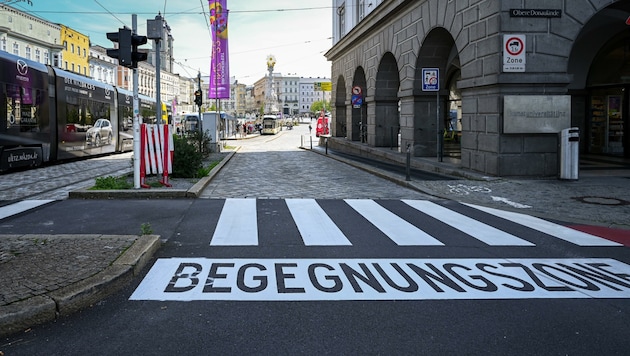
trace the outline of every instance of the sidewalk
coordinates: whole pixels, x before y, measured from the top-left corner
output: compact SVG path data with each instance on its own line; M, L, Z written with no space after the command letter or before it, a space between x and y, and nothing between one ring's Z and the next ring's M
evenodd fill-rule
M77 236L41 235L7 236L0 237L0 328L0 336L16 333L35 325L54 320L59 316L67 315L92 304L117 290L133 279L160 246L159 236L117 236L85 235ZM630 229L630 171L618 170L616 174L601 175L602 170L583 171L577 181L564 181L556 179L517 179L488 177L460 169L452 163L413 157L413 167L422 167L459 178L454 180L434 181L407 181L404 175L384 171L337 156L330 150L328 156L366 170L397 183L441 199L447 199L528 214L578 225L596 225L605 228ZM211 177L193 189L177 193L193 197L210 181ZM394 155L398 159L405 156L383 150L383 156ZM326 154L323 149L314 147L312 154Z

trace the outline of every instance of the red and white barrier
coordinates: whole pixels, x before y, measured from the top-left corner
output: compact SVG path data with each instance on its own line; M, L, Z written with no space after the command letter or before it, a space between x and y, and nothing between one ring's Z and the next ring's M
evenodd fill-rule
M141 124L141 166L140 171L141 187L146 188L150 188L145 182L146 174L161 174L163 179L159 181L163 186L171 187L172 185L168 183L168 176L172 171L172 161L174 154L174 145L169 125L159 125Z

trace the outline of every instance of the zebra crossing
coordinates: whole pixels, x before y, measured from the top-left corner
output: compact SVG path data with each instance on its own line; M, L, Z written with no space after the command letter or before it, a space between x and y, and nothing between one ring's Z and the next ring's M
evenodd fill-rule
M351 230L367 226L375 229L382 236L399 246L446 246L453 241L453 235L461 239L471 239L485 246L537 246L535 240L553 238L579 246L623 246L622 244L528 215L468 204L445 201L411 200L396 200L346 199L333 207L315 199L284 199L285 205L266 207L260 203L266 200L231 198L225 201L210 241L210 246L257 246L263 244L264 235L260 230L260 226L284 226L279 233L292 234L288 224L278 224L289 215L296 232L305 246L354 246L353 239L357 234ZM277 212L285 208L289 213Z

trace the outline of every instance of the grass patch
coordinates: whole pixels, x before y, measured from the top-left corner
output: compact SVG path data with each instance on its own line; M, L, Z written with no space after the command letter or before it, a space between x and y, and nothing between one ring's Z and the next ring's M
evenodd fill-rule
M129 183L126 176L121 177L107 176L105 177L97 177L95 184L90 190L114 190L129 189L133 188L133 184Z

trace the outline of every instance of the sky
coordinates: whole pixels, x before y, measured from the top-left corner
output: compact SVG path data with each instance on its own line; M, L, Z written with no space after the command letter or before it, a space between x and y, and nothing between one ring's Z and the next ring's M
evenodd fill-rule
M266 58L270 54L276 57L274 72L295 76L329 78L331 74L331 64L323 55L332 47L332 0L312 0L306 1L284 0L226 0L229 13L228 20L228 29L230 76L235 77L239 83L252 84L267 73ZM31 0L18 2L12 5L21 10L52 22L62 24L89 36L92 44L112 48L114 44L105 37L106 32L115 32L122 26L132 27L132 13L137 14L138 34L146 36L146 21L161 13L170 27L174 43L174 72L186 77L196 77L198 72L207 77L210 71L211 35L209 27L208 0ZM148 44L140 48L151 48Z

